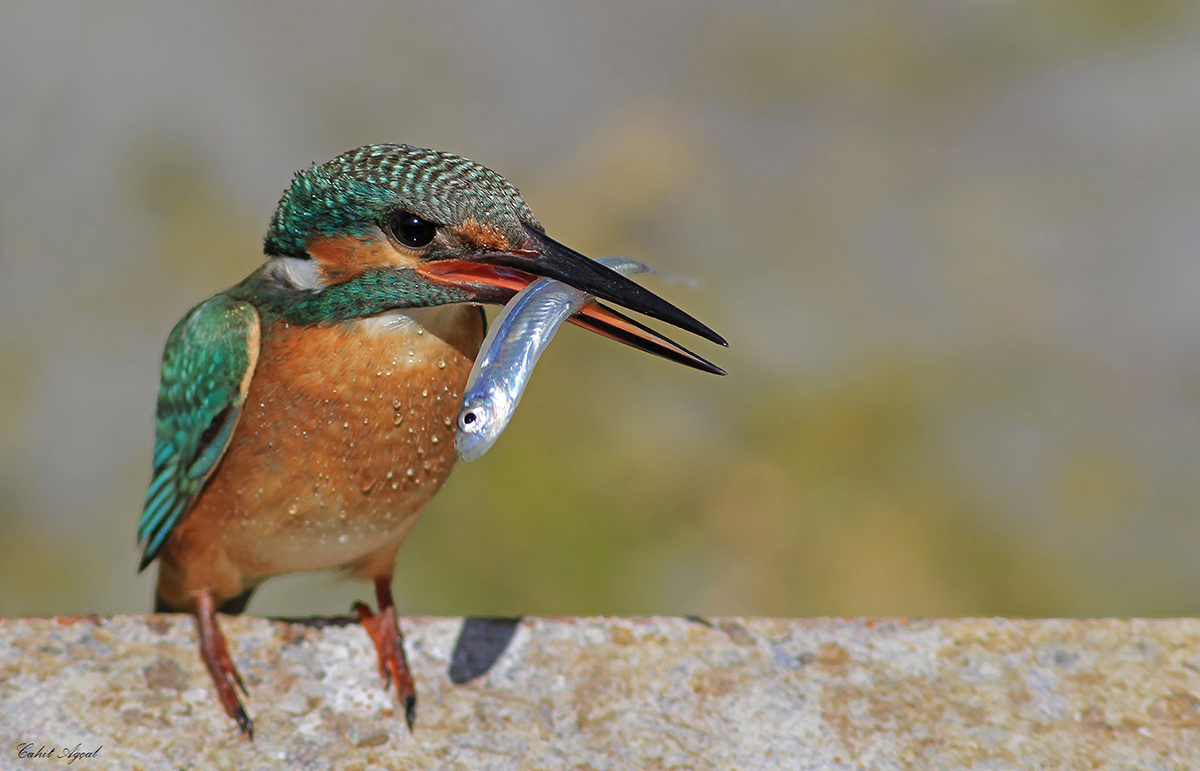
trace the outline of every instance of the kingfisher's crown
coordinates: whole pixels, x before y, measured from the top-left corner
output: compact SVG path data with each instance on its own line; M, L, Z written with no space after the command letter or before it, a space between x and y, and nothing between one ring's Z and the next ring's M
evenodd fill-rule
M405 210L438 224L455 225L472 219L502 231L515 242L522 241L524 223L542 229L517 189L500 175L476 162L451 154L404 145L366 145L297 173L278 204L263 245L267 255L305 257L308 242L315 237L362 234L379 225L394 211Z

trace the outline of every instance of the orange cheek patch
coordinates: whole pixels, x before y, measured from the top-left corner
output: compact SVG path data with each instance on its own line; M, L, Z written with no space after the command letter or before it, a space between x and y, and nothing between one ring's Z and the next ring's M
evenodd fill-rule
M379 251L377 242L346 236L341 237L318 239L309 244L307 251L316 260L322 278L326 284L335 284L351 280L380 263L377 253Z
M466 240L486 248L499 251L506 251L509 247L509 240L504 234L492 226L470 219L457 229L457 233Z
M342 283L353 279L372 269L404 265L408 262L388 243L380 239L365 237L342 236L318 239L309 244L307 251L317 263L323 281L327 284Z

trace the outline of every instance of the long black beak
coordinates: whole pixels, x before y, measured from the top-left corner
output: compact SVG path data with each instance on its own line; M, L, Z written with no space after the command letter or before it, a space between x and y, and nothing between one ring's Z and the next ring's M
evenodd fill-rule
M728 343L714 331L685 312L626 277L557 242L542 232L526 225L527 241L523 248L506 251L488 252L471 258L473 262L509 267L533 274L555 279L600 298L641 314L653 317L726 347Z

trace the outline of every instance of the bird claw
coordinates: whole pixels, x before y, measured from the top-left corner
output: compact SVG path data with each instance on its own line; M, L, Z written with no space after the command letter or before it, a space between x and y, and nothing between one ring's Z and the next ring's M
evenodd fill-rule
M407 726L411 734L413 732L416 715L416 697L415 693L405 699L405 717Z
M378 613L373 613L364 603L356 602L353 608L376 647L379 669L386 690L395 684L400 702L404 705L406 722L411 732L415 720L416 710L416 695L414 682L407 661L403 645L403 637L396 618L394 606L389 605Z
M210 594L198 598L197 616L200 635L200 650L202 658L217 690L219 700L227 715L235 721L243 734L253 741L253 723L237 694L237 688L248 698L248 691L229 653L225 639L216 621L213 599Z
M243 707L239 704L232 715L231 715L239 727L243 734L247 736L251 742L254 738L252 721L248 716Z

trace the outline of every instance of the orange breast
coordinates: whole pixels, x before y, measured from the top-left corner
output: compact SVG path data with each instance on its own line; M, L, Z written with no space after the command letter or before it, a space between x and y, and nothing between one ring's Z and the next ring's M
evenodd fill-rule
M478 309L465 306L447 306L317 329L280 324L264 329L258 363L232 443L212 479L167 546L164 575L175 569L178 593L207 587L227 596L272 575L361 564L381 552L390 560L422 508L446 481L454 462L454 422L464 386L484 334Z

